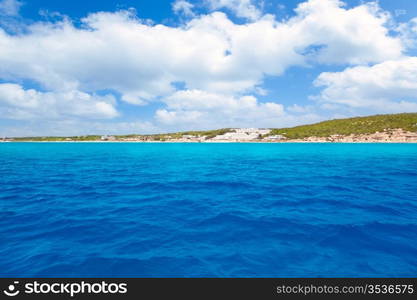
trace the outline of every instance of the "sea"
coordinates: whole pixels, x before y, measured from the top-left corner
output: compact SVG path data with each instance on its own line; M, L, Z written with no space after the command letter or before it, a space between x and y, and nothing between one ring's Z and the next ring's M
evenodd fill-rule
M417 144L326 144L304 143L44 143L0 143L0 277L415 277L417 273Z

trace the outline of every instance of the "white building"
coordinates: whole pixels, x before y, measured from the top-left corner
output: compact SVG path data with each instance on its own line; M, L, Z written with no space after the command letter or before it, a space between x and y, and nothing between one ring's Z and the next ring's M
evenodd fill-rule
M237 129L233 129L233 131L232 132L228 132L222 135L218 135L211 140L224 141L247 141L259 139L263 135L270 133L271 130L267 129L249 128L239 128Z
M106 135L102 136L101 135L101 140L104 141L114 141L117 139L113 136L109 136Z

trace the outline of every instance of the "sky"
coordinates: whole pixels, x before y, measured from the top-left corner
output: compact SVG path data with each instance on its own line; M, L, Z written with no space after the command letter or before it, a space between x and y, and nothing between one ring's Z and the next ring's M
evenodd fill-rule
M364 1L360 0L152 0L0 0L0 138L21 136L153 133L243 127L279 128L311 123L329 119L387 113L417 112L417 1L403 0Z

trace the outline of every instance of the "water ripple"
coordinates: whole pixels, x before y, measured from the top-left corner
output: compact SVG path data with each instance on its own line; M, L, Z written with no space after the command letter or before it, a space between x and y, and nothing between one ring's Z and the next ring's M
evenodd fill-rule
M0 147L0 273L4 277L69 277L73 276L100 277L304 277L328 276L333 277L413 277L417 272L417 200L415 194L417 183L417 145L391 145L236 144L150 144L2 143Z

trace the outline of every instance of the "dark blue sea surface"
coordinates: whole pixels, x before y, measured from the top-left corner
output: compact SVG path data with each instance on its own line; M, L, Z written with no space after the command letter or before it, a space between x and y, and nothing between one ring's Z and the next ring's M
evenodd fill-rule
M319 277L415 277L417 273L417 144L195 144L155 143L1 143L0 151L0 276L5 277Z

